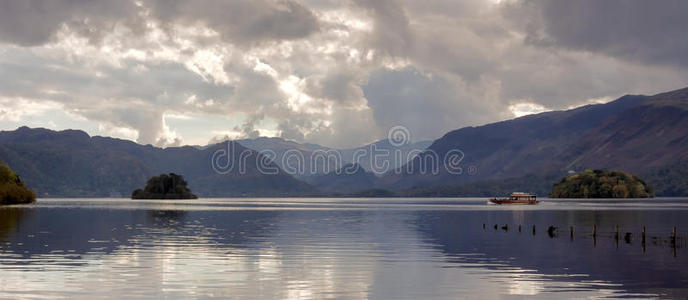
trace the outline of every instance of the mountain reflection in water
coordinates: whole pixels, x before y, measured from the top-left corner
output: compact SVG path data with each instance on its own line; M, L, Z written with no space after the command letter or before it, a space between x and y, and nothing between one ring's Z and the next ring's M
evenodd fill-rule
M408 299L431 298L498 298L508 295L548 298L593 297L688 297L688 255L683 232L688 229L688 199L659 199L650 206L642 202L549 201L534 207L506 207L488 206L483 199L204 199L189 201L136 201L125 199L43 199L35 205L0 208L0 298L68 297L73 298L187 298L226 297L249 298L393 298ZM675 249L668 240L673 225L680 229ZM647 241L643 252L640 236L642 225L647 227ZM594 240L590 233L594 224L599 232ZM615 226L619 226L620 238L614 239ZM548 226L556 226L558 230L548 234ZM574 227L573 239L569 234L570 225Z

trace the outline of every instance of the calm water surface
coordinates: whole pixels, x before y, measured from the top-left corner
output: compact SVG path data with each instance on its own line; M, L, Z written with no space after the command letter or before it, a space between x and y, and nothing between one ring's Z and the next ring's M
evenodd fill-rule
M155 201L119 199L41 199L35 205L0 207L0 298L15 299L62 298L145 298L342 299L546 298L688 298L688 252L686 246L688 227L688 199L675 199L595 201L548 201L536 206L489 206L484 199L208 199L176 201ZM674 244L670 237L674 225L679 231ZM646 226L646 242L642 243L641 226ZM591 235L593 225L597 225L597 237ZM620 236L615 238L616 225Z

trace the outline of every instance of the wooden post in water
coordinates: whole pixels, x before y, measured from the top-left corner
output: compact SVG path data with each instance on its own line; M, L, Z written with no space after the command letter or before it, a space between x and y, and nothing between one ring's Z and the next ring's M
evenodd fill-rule
M642 239L641 244L643 252L644 255L646 252L646 229L644 225L642 228Z
M671 243L673 251L673 256L676 257L676 249L677 231L675 225L672 230L671 241Z
M483 229L486 229L486 225L487 224L483 223Z
M496 223L493 228L495 229L493 230L497 230L498 229L498 225Z
M532 234L535 235L536 235L536 227L537 226L533 225L532 230Z
M615 240L615 244L616 248L618 248L619 234L619 229L617 224L615 227L615 237L614 235Z
M596 225L593 225L593 234L592 232L593 240L593 246L596 247L596 240L597 234Z
M558 235L557 228L552 225L550 225L547 230L548 236L551 238L553 238Z
M518 227L518 231L520 234L521 230L521 226L519 223Z
M630 232L626 232L624 237L624 241L628 244L630 244L632 240L632 233Z
M677 256L676 251L676 245L677 231L675 225L672 230L671 243L672 244L673 256L675 257Z
M574 230L573 226L570 226L570 239L573 240L574 232Z

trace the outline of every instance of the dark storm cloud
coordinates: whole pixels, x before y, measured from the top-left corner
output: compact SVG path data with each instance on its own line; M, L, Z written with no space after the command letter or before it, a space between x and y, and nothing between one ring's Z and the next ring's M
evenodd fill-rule
M581 0L577 1L561 0L525 0L507 5L505 13L527 30L527 42L543 46L552 46L603 53L608 55L651 64L660 63L662 64L688 66L688 1L680 0L645 1L623 0Z
M443 133L463 125L481 123L494 116L490 113L482 110L475 99L458 95L459 89L450 82L439 76L432 74L421 74L418 70L411 68L407 68L400 70L380 70L373 73L367 85L363 87L364 93L373 112L374 118L379 126L383 128L389 128L400 125L407 127L411 134L411 138L416 141L437 138Z
M280 0L276 1L264 0L235 0L231 1L215 0L203 0L199 1L183 0L151 0L147 2L151 7L154 16L166 23L181 23L189 25L195 25L200 22L219 32L224 40L239 44L251 44L265 41L298 39L303 38L318 30L318 20L310 9L296 1L290 0Z
M0 40L23 46L35 46L43 44L51 40L63 25L68 25L93 41L98 41L103 34L110 31L116 23L124 24L137 31L141 31L145 25L137 15L138 9L132 1L86 0L2 0L0 4Z
M298 2L291 0L236 0L232 1L212 0L143 0L141 8L134 1L126 0L3 0L0 4L0 40L23 46L37 46L50 41L63 26L69 26L72 31L97 42L104 33L111 31L116 24L128 26L139 36L146 28L145 17L141 16L144 10L149 9L152 17L161 21L165 24L178 23L193 25L203 24L220 33L222 38L233 43L252 44L265 41L294 39L306 37L318 29L318 22L313 12Z
M413 46L414 39L409 25L409 21L405 9L400 3L394 0L376 0L372 1L366 0L355 0L357 4L368 11L373 18L374 22L374 32L369 41L375 48L393 56L405 56L407 50Z
M431 1L369 0L355 0L356 4L362 8L373 20L373 31L368 37L367 42L369 46L387 56L411 60L415 66L454 73L465 80L476 81L482 75L495 67L495 62L490 60L494 51L492 42L509 37L506 31L492 16L481 16L484 12L485 1L466 0L462 1Z
M359 79L356 70L347 70L345 69L338 72L332 72L323 76L311 76L307 82L307 89L310 95L317 97L335 101L342 105L361 105L362 95Z

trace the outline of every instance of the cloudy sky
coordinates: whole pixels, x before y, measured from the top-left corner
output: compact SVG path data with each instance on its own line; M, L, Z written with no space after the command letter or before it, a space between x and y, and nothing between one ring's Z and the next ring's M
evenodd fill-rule
M157 145L204 144L217 137L277 136L335 147L356 146L385 137L389 128L400 124L408 127L414 140L434 139L453 129L492 122L530 113L608 101L627 93L650 94L688 86L688 0L641 1L623 0L456 0L452 1L384 0L135 0L0 0L0 129L11 130L23 125L56 129L77 128L94 135L114 136Z

